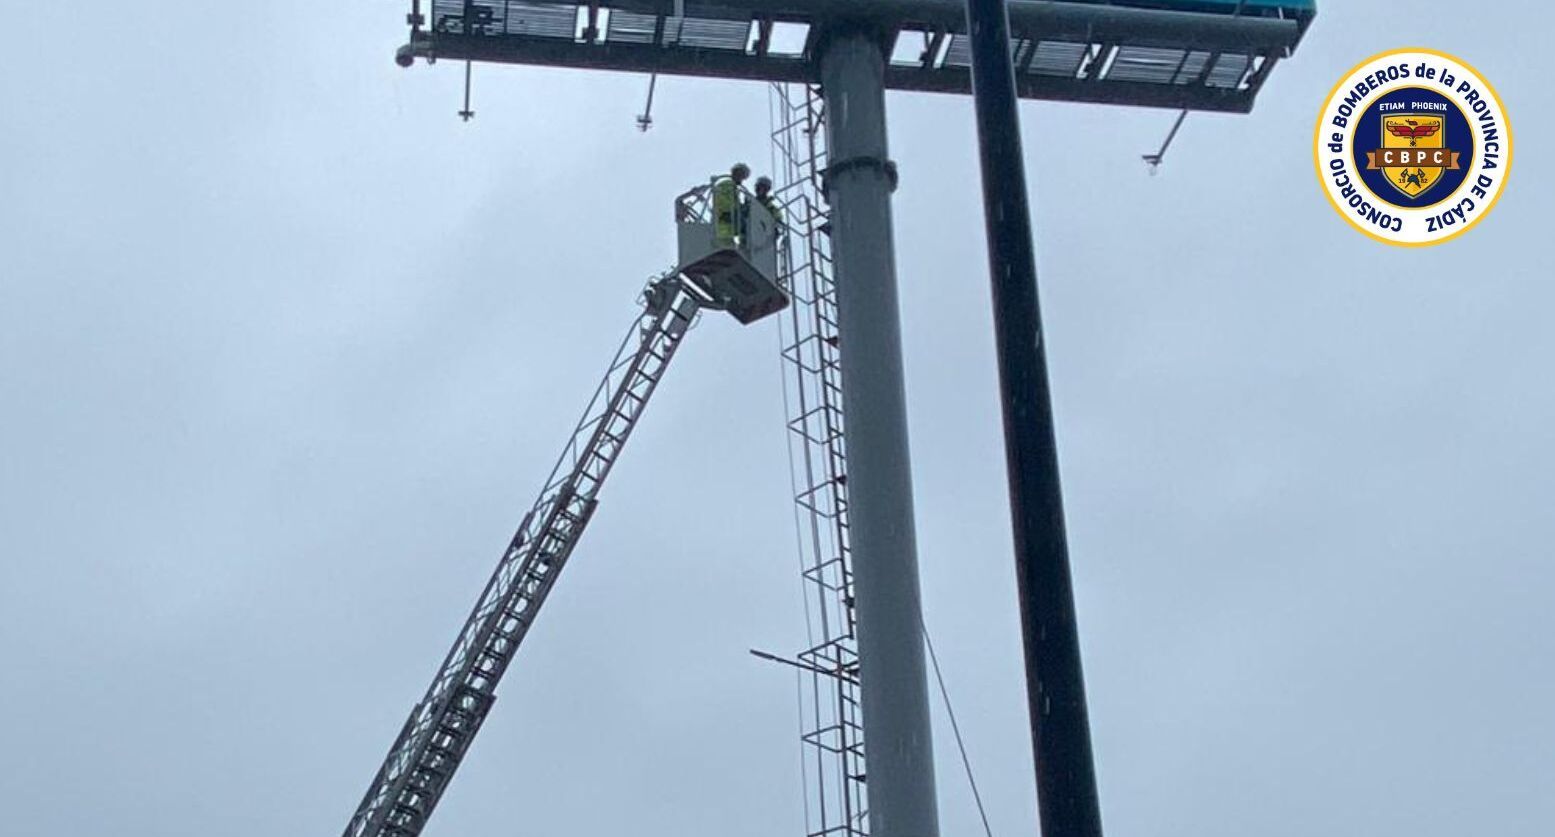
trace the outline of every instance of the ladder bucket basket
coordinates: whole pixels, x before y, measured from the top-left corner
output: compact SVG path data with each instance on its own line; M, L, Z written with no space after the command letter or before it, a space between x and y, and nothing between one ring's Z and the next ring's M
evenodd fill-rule
M779 280L778 253L782 232L779 220L748 192L740 190L733 237L721 234L713 216L712 185L702 185L678 197L676 207L679 271L698 292L710 300L706 307L725 309L742 324L748 324L781 310L789 304L789 298Z

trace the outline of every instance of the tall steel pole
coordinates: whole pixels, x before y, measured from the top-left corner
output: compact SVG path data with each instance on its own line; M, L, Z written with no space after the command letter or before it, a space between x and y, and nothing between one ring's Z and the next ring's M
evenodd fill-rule
M968 29L972 42L972 84L977 119L1013 529L1041 827L1043 837L1099 837L1102 833L1066 538L1051 399L1037 290L1035 261L1005 0L967 0Z
M826 33L819 57L828 141L827 198L832 210L831 246L836 269L843 398L847 437L849 518L856 598L871 837L938 837L938 824L920 602L891 208L897 174L888 156L884 100L885 53L880 38L868 28L841 25Z

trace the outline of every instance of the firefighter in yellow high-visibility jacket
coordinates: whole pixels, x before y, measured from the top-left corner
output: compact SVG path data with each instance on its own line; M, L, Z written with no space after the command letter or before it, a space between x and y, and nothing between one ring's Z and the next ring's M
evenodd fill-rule
M732 167L728 176L719 178L713 185L712 203L716 243L721 247L734 247L742 225L741 210L741 191L743 182L750 177L750 169L745 163L737 163Z

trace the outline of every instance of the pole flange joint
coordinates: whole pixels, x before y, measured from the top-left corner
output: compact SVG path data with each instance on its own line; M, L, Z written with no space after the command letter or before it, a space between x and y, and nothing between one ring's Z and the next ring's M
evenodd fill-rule
M893 194L897 188L899 180L898 169L894 160L870 155L861 155L840 160L827 166L821 173L823 190L829 195L831 180L839 174L856 169L872 169L883 174L889 182L890 190Z

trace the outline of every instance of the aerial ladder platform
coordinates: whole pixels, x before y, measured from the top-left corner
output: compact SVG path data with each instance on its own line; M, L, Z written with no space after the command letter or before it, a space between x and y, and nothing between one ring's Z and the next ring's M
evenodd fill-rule
M735 241L719 240L713 222L712 181L678 196L675 203L679 260L676 267L650 280L641 297L643 311L632 324L534 504L525 516L423 697L414 706L343 834L347 837L414 837L422 832L493 705L498 684L596 510L600 490L684 338L703 309L727 311L744 325L784 309L790 302L779 273L780 222L747 193Z

